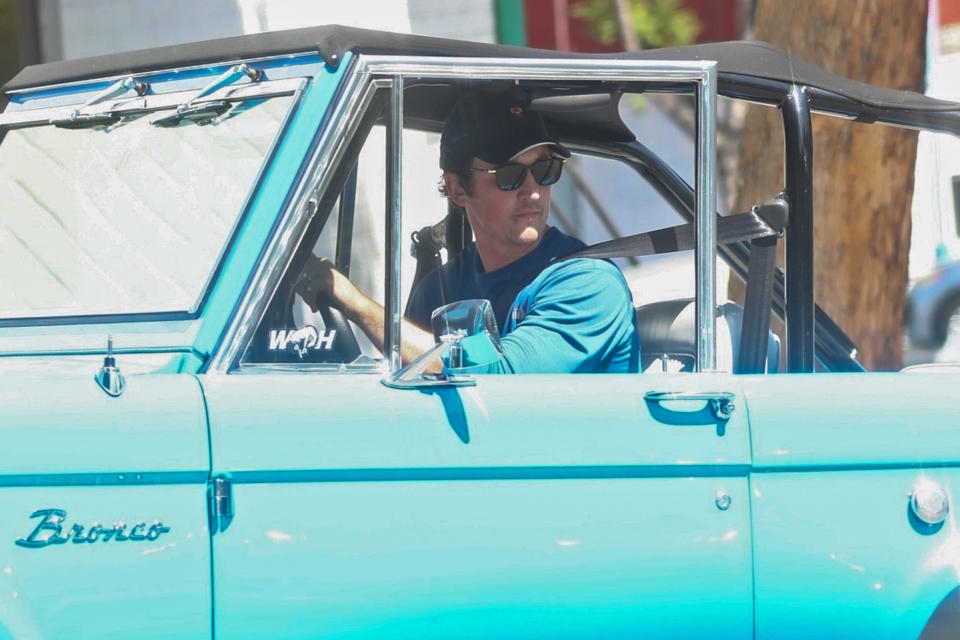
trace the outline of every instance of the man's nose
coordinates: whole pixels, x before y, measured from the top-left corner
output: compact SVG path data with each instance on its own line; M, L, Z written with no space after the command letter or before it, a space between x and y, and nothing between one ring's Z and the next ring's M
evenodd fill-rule
M532 171L528 169L525 173L524 178L518 189L518 196L535 200L539 200L540 196L541 186L535 181L532 175Z

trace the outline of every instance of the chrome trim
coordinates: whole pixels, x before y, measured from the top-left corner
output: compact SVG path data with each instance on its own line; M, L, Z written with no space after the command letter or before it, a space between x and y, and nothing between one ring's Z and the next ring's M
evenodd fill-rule
M400 302L402 293L400 280L402 255L400 249L400 240L402 233L402 183L403 149L402 143L403 127L403 90L404 80L402 75L393 78L391 89L390 112L390 133L388 161L391 189L386 195L387 201L385 227L385 275L387 279L387 289L385 293L384 324L384 355L388 360L391 372L398 372L402 366L401 351L401 317Z
M259 83L263 76L262 70L249 66L245 63L232 66L197 92L186 101L178 106L175 113L150 122L159 126L171 126L179 123L184 115L195 105L209 100L209 96L233 84L242 77L247 77L251 83Z
M936 526L942 524L946 519L949 513L949 496L940 484L928 479L924 479L917 482L910 495L910 507L912 515L928 526Z
M98 522L94 522L87 528L79 524L66 525L67 514L66 510L55 508L43 508L34 511L29 517L42 519L27 536L14 540L15 545L29 549L36 549L64 544L69 541L74 544L117 541L115 542L155 540L165 533L169 533L171 529L158 520L148 527L146 522L139 520L127 531L127 526L121 519L111 527L104 527Z
M412 77L425 76L438 79L594 80L629 81L679 81L702 82L709 69L716 69L716 63L712 61L653 61L552 59L476 58L456 58L403 56L371 56L361 58L370 74L401 75Z
M234 508L232 496L232 483L230 478L224 475L219 475L211 479L208 489L210 530L212 534L225 531L234 517Z
M698 125L696 180L697 197L695 219L698 231L695 255L697 342L696 371L710 371L716 368L716 321L714 313L716 293L716 232L713 218L715 210L715 128L717 93L717 63L713 61L656 61L535 59L523 60L496 58L441 58L368 56L363 58L370 73L445 79L469 78L474 79L551 80L663 81L690 81L699 84L696 92Z
M654 403L659 403L676 401L705 402L717 420L729 420L735 408L735 394L730 392L710 391L647 391L644 395L644 400Z
M206 71L212 68L228 68L237 64L244 63L250 64L265 63L311 57L320 58L316 50L299 53L276 55L254 58L240 58L220 63L199 63L195 65L149 70L137 73L138 81L166 75L185 75L193 71ZM111 82L130 76L129 72L115 75L47 85L41 85L9 91L9 95L13 96L24 94L48 91L55 89L66 89L87 86L103 82ZM202 77L197 79L202 83Z
M324 374L328 375L348 373L353 374L360 374L383 375L389 373L389 366L385 359L361 363L258 363L242 364L237 368L230 371L231 375L244 374L254 375L283 373L288 374Z
M224 100L245 100L294 95L307 83L305 78L299 77L223 88L205 97L201 102ZM175 92L118 99L102 111L122 115L144 111L150 111L175 107L185 102L197 90L185 90ZM16 127L48 124L50 120L69 119L78 107L70 105L55 107L49 107L26 111L14 111L0 114L0 126Z
M717 491L715 498L715 504L718 509L722 511L726 511L730 508L732 501L731 496L723 490L721 489Z
M84 108L104 102L112 98L116 98L128 92L132 89L139 96L145 95L149 88L149 84L139 81L132 75L117 81L101 92L92 97L75 109L72 116L77 117Z
M333 104L333 109L328 118L329 126L323 131L315 150L294 189L289 205L281 215L260 261L251 277L251 283L241 297L235 312L210 360L207 373L226 373L239 358L242 350L250 340L276 286L289 264L296 246L300 241L314 214L308 205L310 198L316 197L326 189L332 174L323 170L340 162L351 137L358 127L367 107L381 84L373 80L362 64L344 78L341 95L346 96Z
M715 216L716 206L715 187L716 137L715 133L717 90L717 63L704 64L701 83L697 92L697 129L696 158L695 269L696 294L695 319L697 329L696 344L696 371L711 371L716 369L716 233Z
M113 355L113 337L110 335L107 342L107 352L101 368L95 376L96 381L103 391L112 397L119 397L123 392L125 388L125 378L116 365L115 359Z

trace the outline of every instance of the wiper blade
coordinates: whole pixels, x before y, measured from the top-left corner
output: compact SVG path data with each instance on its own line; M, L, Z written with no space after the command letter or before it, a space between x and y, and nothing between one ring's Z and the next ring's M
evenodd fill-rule
M105 112L96 114L74 114L69 117L60 119L51 119L50 124L59 128L72 129L81 129L92 128L100 126L104 127L108 127L114 124L120 120L120 116L112 112Z
M150 123L154 125L164 127L170 127L178 125L183 120L199 122L207 121L225 112L229 107L229 102L225 100L220 100L198 105L194 103L244 77L248 77L252 83L259 82L263 76L262 70L251 67L245 64L239 64L233 66L205 87L196 95L185 103L181 104L173 114L159 118Z
M51 119L49 123L57 127L77 129L99 126L108 126L118 121L121 117L109 111L98 113L80 113L85 109L95 105L120 96L132 90L136 92L138 96L144 96L149 89L149 84L138 80L132 76L116 81L103 91L76 108L68 118Z

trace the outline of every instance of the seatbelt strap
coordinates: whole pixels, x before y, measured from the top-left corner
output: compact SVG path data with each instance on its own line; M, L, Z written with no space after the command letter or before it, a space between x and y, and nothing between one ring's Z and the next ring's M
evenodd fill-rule
M776 258L777 236L765 236L751 240L751 249L749 262L740 341L734 373L762 373L765 369Z
M596 258L605 258L654 255L694 249L695 245L694 223L689 223L668 228L634 235L595 244L566 256L562 260L585 257ZM759 237L779 236L785 227L787 219L786 202L776 198L746 212L716 217L717 244L730 244L741 241L749 241Z

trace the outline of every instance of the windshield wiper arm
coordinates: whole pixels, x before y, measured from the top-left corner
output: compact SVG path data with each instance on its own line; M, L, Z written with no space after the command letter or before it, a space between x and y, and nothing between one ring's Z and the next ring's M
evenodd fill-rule
M149 88L149 84L138 80L131 75L115 82L105 89L74 109L69 117L50 120L50 124L63 128L84 128L102 125L109 125L119 120L119 116L109 111L97 113L80 113L85 109L95 105L120 96L133 89L139 97L145 95Z
M259 82L263 76L262 70L251 67L242 63L233 66L205 87L197 94L186 102L180 105L173 114L159 118L150 123L154 125L165 127L175 126L185 119L195 120L213 118L225 112L229 107L229 102L225 100L212 101L199 105L194 104L200 100L246 76L253 83Z

